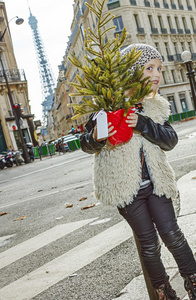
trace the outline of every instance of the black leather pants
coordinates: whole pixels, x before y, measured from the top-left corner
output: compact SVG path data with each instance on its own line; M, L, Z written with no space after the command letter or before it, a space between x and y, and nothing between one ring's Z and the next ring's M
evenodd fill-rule
M153 286L155 288L164 283L166 272L161 259L160 250L160 245L157 233L157 230L163 241L176 260L181 275L184 276L196 273L196 263L191 250L183 234L178 226L171 199L167 199L166 197L159 197L153 194L153 187L151 184L149 187L140 190L137 196L132 204L125 206L125 208L118 208L120 213L127 221L135 233L141 247L141 254L147 272Z

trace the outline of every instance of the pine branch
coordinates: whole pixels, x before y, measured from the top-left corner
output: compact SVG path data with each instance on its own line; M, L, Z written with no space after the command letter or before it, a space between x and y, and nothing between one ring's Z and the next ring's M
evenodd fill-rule
M78 83L70 83L77 91L76 93L72 93L71 96L83 96L81 104L73 103L69 105L74 107L75 114L74 119L90 112L95 112L101 110L102 108L106 111L114 111L118 109L124 108L126 114L130 106L149 93L151 85L148 79L141 80L143 73L143 68L141 71L138 66L134 72L130 71L131 68L141 55L141 51L136 52L134 48L130 53L127 53L123 58L120 54L120 48L122 47L127 35L126 29L124 27L120 38L118 34L113 40L104 41L107 33L115 28L115 26L104 27L115 17L108 13L104 16L103 13L104 5L106 0L93 0L94 7L86 2L85 4L98 19L96 32L88 27L88 35L85 30L85 50L90 54L83 57L88 65L83 65L76 56L72 54L69 58L72 64L73 64L84 73L84 78L81 78L78 74L76 77ZM128 102L125 96L125 91L131 89L134 91L128 100Z

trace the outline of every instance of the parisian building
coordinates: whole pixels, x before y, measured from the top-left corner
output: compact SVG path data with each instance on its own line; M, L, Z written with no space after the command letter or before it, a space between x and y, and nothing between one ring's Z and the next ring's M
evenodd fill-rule
M196 70L196 0L135 0L106 0L104 8L105 13L111 12L114 18L106 27L117 26L112 31L108 31L106 38L112 40L117 34L121 35L124 26L128 34L124 44L124 48L130 44L141 43L148 44L154 47L161 53L163 60L163 81L160 87L160 94L164 96L170 102L171 110L170 122L181 120L195 115L194 105L191 92L189 81L186 75L186 67L180 55L186 50L190 51L192 55L192 68ZM58 73L65 79L60 83L66 86L64 97L57 86L58 101L56 108L55 114L58 115L58 108L63 102L67 101L71 103L80 101L79 97L70 97L69 94L73 92L73 88L68 83L76 81L76 76L80 72L76 67L72 65L68 59L70 53L74 53L82 63L86 64L84 58L85 52L84 45L85 31L89 26L92 30L96 30L97 22L96 16L91 12L85 4L86 0L75 0L73 5L74 17L71 26L71 33L63 61L61 67L61 72ZM85 123L88 118L82 117L75 121L75 126L79 126ZM66 117L68 122L73 112L72 107L70 111L66 110L65 119ZM88 0L89 5L93 5L93 0ZM57 124L60 128L60 117ZM55 122L55 129L57 125Z
M16 58L15 58L9 25L9 21L7 18L6 8L4 2L0 2L0 73L0 154L10 149L15 149L13 150L21 149L21 142L15 118L13 111L15 104L20 104L21 109L20 126L25 142L33 142L35 146L37 144L36 135L34 132L33 116L31 113L31 108L29 102L27 81L25 75L24 70L19 70L17 66Z

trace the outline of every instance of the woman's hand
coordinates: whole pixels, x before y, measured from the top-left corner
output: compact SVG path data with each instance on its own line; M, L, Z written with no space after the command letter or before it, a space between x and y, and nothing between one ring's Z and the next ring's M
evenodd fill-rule
M124 122L128 123L128 127L135 127L137 125L138 119L138 115L134 113L130 113L127 117L127 120Z
M110 121L108 124L108 137L110 137L114 135L117 131L115 129L113 132L114 126L113 127ZM97 124L94 128L93 135L94 140L98 142L100 142L106 139L107 138L97 139Z
M114 135L117 131L118 130L114 130L114 125L113 127L111 122L109 122L108 125L108 137L110 137Z

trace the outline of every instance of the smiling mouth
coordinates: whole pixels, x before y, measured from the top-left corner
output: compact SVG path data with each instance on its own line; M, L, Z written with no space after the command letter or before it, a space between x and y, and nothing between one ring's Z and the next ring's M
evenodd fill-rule
M154 82L153 80L153 84L159 84L159 81L155 80Z

